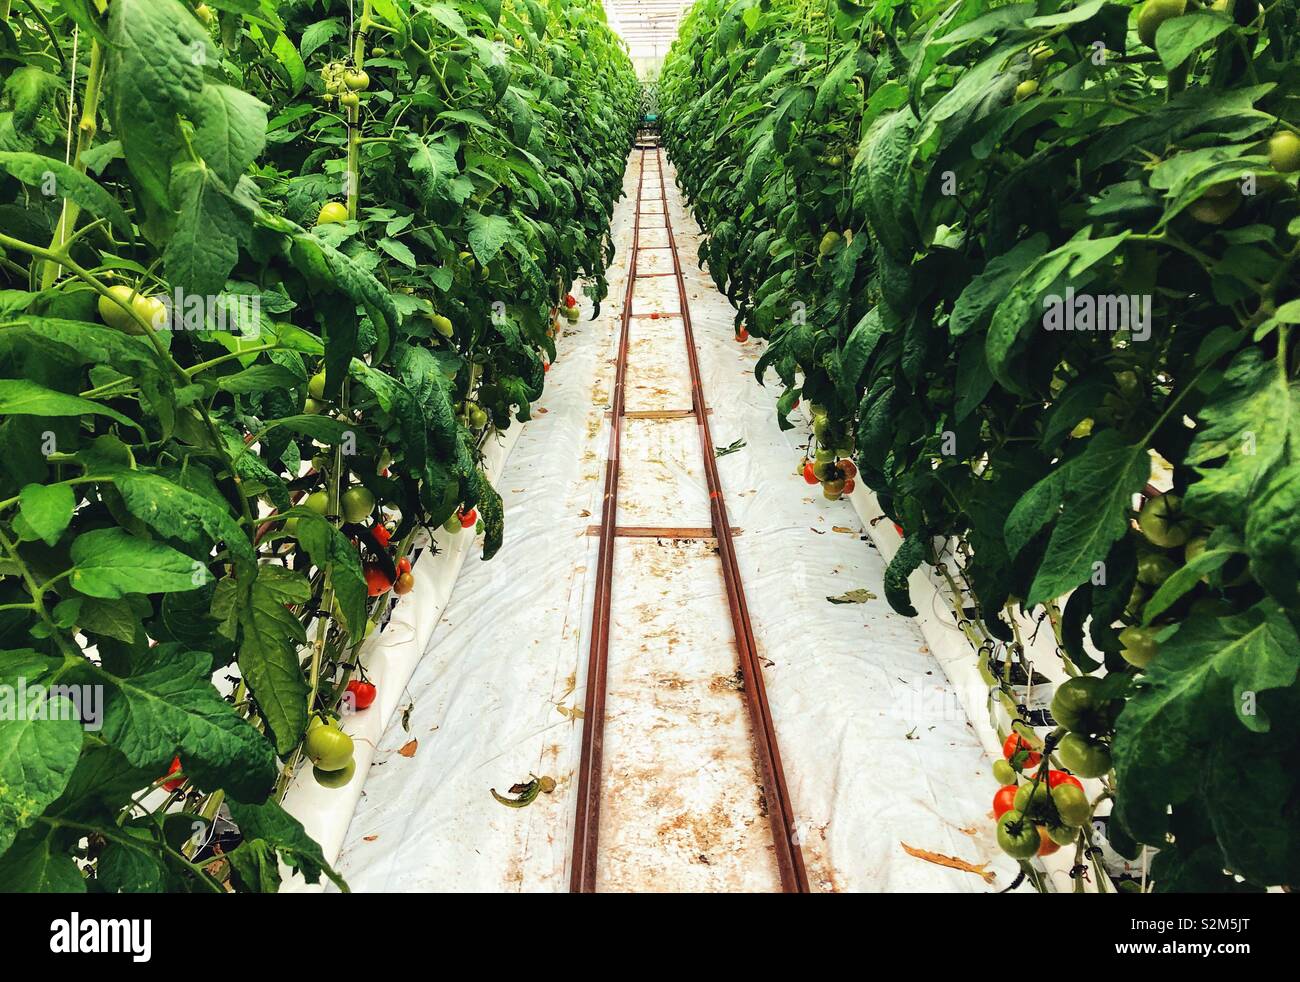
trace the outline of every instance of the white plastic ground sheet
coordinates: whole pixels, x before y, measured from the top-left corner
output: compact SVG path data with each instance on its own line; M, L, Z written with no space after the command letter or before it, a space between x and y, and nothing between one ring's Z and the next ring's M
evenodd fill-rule
M497 483L505 501L506 545L490 564L471 553L424 657L376 754L337 866L354 891L566 891L568 886L597 542L588 529L599 524L618 327L625 287L641 153L633 151L613 227L618 251L601 317L566 330L544 394ZM826 599L863 588L882 598L883 564L848 502L827 502L795 472L806 434L777 429L773 408L778 389L758 387L751 372L761 346L734 341L732 308L696 264L699 230L687 214L665 157L668 208L684 271L715 445L745 444L718 461L740 567L811 887L816 891L994 891L1010 884L1018 869L992 840L990 763L914 623L891 612L883 599L836 605ZM771 891L779 886L716 546L708 540L619 539L616 544L597 889L604 891ZM620 526L708 527L709 508L697 427L692 419L625 419L618 519ZM690 409L690 388L674 278L638 281L632 309L666 316L631 320L626 411ZM524 808L507 808L492 798L532 775L554 777L556 788ZM672 271L671 251L642 252L639 273ZM667 244L660 218L643 213L642 246ZM654 152L647 153L645 195L658 198Z

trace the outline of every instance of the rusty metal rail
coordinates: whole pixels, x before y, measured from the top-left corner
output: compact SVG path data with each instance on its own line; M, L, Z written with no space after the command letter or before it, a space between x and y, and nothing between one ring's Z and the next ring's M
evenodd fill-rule
M637 143L641 156L631 258L622 314L614 385L610 442L599 536L596 591L588 669L570 886L572 892L594 892L597 870L600 802L612 586L614 541L621 535L673 537L675 532L697 539L706 533L717 542L757 757L782 891L808 893L809 883L794 824L794 815L765 689L761 665L733 543L740 530L730 525L720 482L703 391L684 278L668 210L661 148ZM712 524L710 529L619 529L616 519L622 422L628 415L623 408L630 321L647 316L631 314L635 280L655 275L674 275L678 289L679 311L662 315L682 319L691 381L692 406L688 414L678 410L663 413L663 418L693 416L697 423L708 489ZM653 149L664 212L641 212L647 155ZM650 248L671 250L673 272L637 275L638 253ZM640 247L641 215L662 215L669 246Z

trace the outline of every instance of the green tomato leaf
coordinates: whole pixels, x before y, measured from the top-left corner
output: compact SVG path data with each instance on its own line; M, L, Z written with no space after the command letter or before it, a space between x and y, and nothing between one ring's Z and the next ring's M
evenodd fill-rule
M74 566L70 581L77 590L89 596L112 600L118 599L130 593L159 593L188 591L205 584L213 578L206 565L168 546L135 537L120 528L107 528L82 533L73 542L71 554Z
M75 505L75 497L70 486L61 484L51 485L28 484L20 493L20 513L31 529L48 545L54 546L70 522Z

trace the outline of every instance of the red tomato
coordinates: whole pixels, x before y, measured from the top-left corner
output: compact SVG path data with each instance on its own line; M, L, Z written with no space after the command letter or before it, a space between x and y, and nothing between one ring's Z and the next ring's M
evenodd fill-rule
M846 458L837 462L838 468L844 473L845 477L850 479L857 476L858 470L852 460Z
M814 485L819 483L818 479L813 471L813 465L811 461L806 461L803 470L803 475L806 482L810 485Z
M462 528L467 529L474 527L477 523L478 519L477 513L475 509L471 508L468 512L460 512L459 516Z
M391 534L389 529L385 525L377 524L372 529L372 534L381 547L387 548L391 539Z
M410 593L414 589L415 583L415 578L410 571L400 574L394 584L394 592L400 596L404 596Z
M544 373L548 373L551 366L549 362L544 362L543 367Z
M847 495L852 493L855 488L855 481L851 478L847 478L845 482L842 494Z
M796 399L793 404L792 409L798 409L800 405L800 400Z
M1015 796L1018 789L1018 785L1013 784L1000 787L993 800L993 809L995 818L1000 818L1004 813L1013 809Z
M1005 741L1003 747L1003 755L1008 761L1012 760L1016 753L1022 750L1028 755L1022 765L1023 769L1035 767L1041 760L1041 754L1032 750L1019 734L1012 732Z
M174 792L184 785L184 778L166 781L162 785L167 792ZM175 756L168 769L168 775L174 774L181 771L182 765L179 756Z
M354 709L363 710L367 708L373 703L377 693L376 687L370 682L354 679L348 682L346 691L352 695Z
M742 327L740 331L736 335L736 339L739 343L743 343L747 341L749 337L748 331Z
M380 596L391 588L392 584L385 572L377 566L367 565L364 570L369 596L374 597Z
M895 522L894 527L898 535L905 538L905 533L902 526Z
M575 297L571 294L567 294L565 299L566 301L566 306L571 308L577 306L577 301Z
M409 557L402 557L397 561L396 568L398 575L411 571L411 563Z
M1054 788L1063 783L1069 783L1083 791L1083 787L1080 781L1072 775L1060 770L1051 769L1048 773L1049 788Z
M657 312L651 312L650 315L650 319L658 319L659 317L659 313Z

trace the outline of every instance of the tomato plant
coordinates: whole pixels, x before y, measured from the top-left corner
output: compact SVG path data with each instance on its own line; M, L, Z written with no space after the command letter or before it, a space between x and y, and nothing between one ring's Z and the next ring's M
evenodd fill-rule
M612 248L608 227L633 134L640 93L630 61L594 0L354 0L227 0L199 7L186 0L0 0L0 216L0 682L94 687L104 693L102 730L90 737L74 714L50 721L0 719L0 746L41 746L41 754L1 756L0 885L7 889L211 891L276 889L282 863L313 880L337 874L279 801L304 758L344 781L346 734L308 721L338 706L352 654L379 621L375 584L395 579L388 550L466 510L483 523L485 560L502 545L502 503L483 473L482 442L529 414L554 351L549 312L579 281L598 310ZM242 836L214 863L196 864L163 833L176 814L210 827L220 812ZM179 754L190 794L144 796Z
M1066 674L1098 677L1121 706L1061 707L1084 732L1067 734L1059 752L1114 783L1108 844L1132 859L1143 843L1158 849L1151 874L1159 890L1233 890L1300 881L1294 806L1300 794L1292 747L1300 744L1299 438L1287 412L1300 393L1295 325L1300 293L1299 13L1294 3L1032 0L1022 7L959 0L865 5L844 0L699 1L683 21L658 86L664 138L704 237L699 256L751 335L766 342L754 366L758 381L781 386L776 423L785 428L795 397L810 401L817 446L846 451L904 540L885 573L885 597L897 612L915 616L907 584L914 569L941 564L959 593L951 601L979 646L1022 654L1007 608L1012 597L1051 624ZM1269 786L1243 806L1230 760L1267 762ZM1155 628L1144 640L1122 630Z

